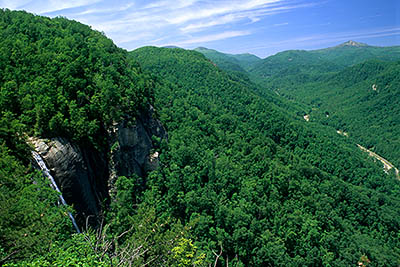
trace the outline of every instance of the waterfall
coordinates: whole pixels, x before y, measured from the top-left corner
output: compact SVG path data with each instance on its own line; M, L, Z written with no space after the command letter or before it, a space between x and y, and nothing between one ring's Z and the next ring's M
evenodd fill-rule
M32 150L32 155L35 160L39 166L45 176L49 179L51 183L51 187L59 193L59 197L62 204L62 205L67 206L67 203L66 203L64 198L63 198L62 194L50 172L42 158L37 152L33 151ZM78 234L80 231L78 226L76 223L75 219L71 213L69 211L68 214Z

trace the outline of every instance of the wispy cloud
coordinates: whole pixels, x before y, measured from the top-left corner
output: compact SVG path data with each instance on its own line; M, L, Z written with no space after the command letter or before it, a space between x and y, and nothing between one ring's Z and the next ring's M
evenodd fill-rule
M282 26L288 25L290 23L287 22L282 23L274 24L273 26L277 27Z
M236 26L257 23L261 18L294 9L304 7L304 4L293 4L293 0L223 0L219 1L203 0L176 0L172 6L171 1L159 0L160 1L147 2L144 5L136 4L134 6L126 4L119 8L111 7L112 13L118 14L104 21L98 17L100 13L104 14L104 9L94 6L85 8L79 12L72 13L70 17L91 25L96 29L104 32L118 43L123 44L140 40L150 44L155 43L154 38L163 40L170 39L169 42L173 43L168 36L174 35L174 39L178 45L199 44L207 42L212 39L219 40L225 39L234 34L242 33L251 34L247 31L243 31L243 27ZM308 3L305 5L313 5L313 3ZM158 34L148 34L148 32L156 33ZM190 34L197 33L194 37Z
M24 9L33 13L54 16L61 15L90 25L95 29L104 32L118 44L128 49L150 44L174 44L185 47L200 46L204 43L253 34L257 31L252 25L259 25L266 26L265 22L269 17L286 12L290 12L298 9L314 7L323 2L315 0L195 0L116 0L112 1L98 0L0 0L0 6L12 9ZM267 27L288 25L288 22L278 23L270 23Z
M226 31L228 32L224 32L216 34L207 35L194 38L190 38L186 40L178 42L177 41L177 45L183 46L184 45L192 44L207 43L213 41L222 40L235 37L247 35L251 34L251 32L249 31Z
M201 9L196 9L188 10L185 12L175 12L174 16L167 18L167 21L172 24L180 24L185 23L191 21L202 19L229 14L233 14L249 10L265 8L283 1L279 0L249 0L243 1L230 1L230 3L223 1L219 2L215 1L203 4Z
M195 22L191 22L180 28L182 32L196 32L220 25L223 25L246 21L251 24L260 21L262 17L274 15L299 8L311 7L316 5L319 3L293 4L288 4L281 1L269 2L256 7L253 5L246 5L227 8L226 7L222 8L208 9L203 14L191 15L186 14L183 18L176 18L171 22L184 21L188 18ZM273 26L279 26L288 25L283 23L284 24L276 24Z
M94 4L99 2L102 0L70 0L66 1L48 0L36 0L38 1L30 0L2 0L0 2L0 6L12 9L24 9L37 14L45 14L73 8L78 8Z
M120 6L111 7L95 8L89 8L77 13L76 12L76 16L82 16L98 14L111 13L116 13L128 10L129 9L134 6L134 3L130 3Z
M22 7L23 6L31 2L31 0L17 0L13 1L7 0L2 0L0 1L0 5L2 8L17 9L21 9Z
M232 14L228 14L208 21L203 21L196 23L189 24L179 29L183 32L195 32L203 30L205 28L207 28L219 25L230 23L236 21L240 19L245 18L245 16L236 15Z

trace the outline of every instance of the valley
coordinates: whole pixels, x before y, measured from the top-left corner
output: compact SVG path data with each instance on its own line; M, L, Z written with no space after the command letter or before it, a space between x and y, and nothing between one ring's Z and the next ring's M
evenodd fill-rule
M284 51L263 59L250 54L231 55L202 47L192 50L173 46L163 47L146 46L129 51L120 48L102 33L84 24L61 17L51 18L34 15L26 12L0 9L0 217L0 265L5 266L354 266L360 262L378 266L397 266L400 258L400 190L399 171L393 166L400 166L400 48L371 46L353 41L325 49ZM59 190L50 187L49 177L53 177ZM68 205L57 205L61 195Z
M373 152L358 144L357 145L361 150L366 152L372 157L373 157L381 162L384 166L385 173L393 169L398 179L400 179L400 175L399 170L395 167L388 161L382 157Z

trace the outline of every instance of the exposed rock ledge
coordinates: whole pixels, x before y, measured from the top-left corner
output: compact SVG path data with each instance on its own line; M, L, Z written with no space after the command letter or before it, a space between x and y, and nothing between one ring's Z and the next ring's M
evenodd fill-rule
M163 139L167 139L167 133L162 125L154 116L154 111L152 106L149 111L141 114L135 119L123 121L115 125L108 132L108 138L110 146L106 151L112 150L110 154L98 151L90 147L79 146L62 137L58 137L50 139L43 139L34 137L28 138L30 142L43 159L61 190L67 203L73 205L78 213L77 220L80 225L84 226L88 217L90 225L96 224L96 219L100 213L102 204L108 197L114 181L117 176L130 176L134 174L144 177L148 171L153 170L158 166L158 152L154 151L153 136Z

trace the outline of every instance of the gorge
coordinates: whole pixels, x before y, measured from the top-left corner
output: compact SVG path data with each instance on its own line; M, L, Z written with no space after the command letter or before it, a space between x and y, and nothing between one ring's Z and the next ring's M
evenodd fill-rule
M73 206L77 212L78 221L81 228L88 225L97 226L100 222L99 216L103 208L102 205L108 205L105 201L110 199L109 191L113 189L116 177L121 176L129 177L133 175L144 177L148 172L158 167L158 157L154 157L154 147L153 140L155 136L160 142L168 137L163 125L154 117L154 108L150 106L149 110L134 119L116 124L108 131L109 153L102 152L89 146L77 145L65 138L57 137L51 139L29 138L29 142L34 148L34 158L40 157L45 161L68 204ZM40 166L46 173L45 166Z
M129 52L118 47L102 33L78 22L59 17L52 19L23 12L0 9L0 265L9 266L316 266L354 266L359 263L374 266L396 266L400 257L400 183L394 172L385 173L381 165L354 144L360 144L398 166L400 111L400 57L400 47L374 47L353 42L313 51L289 50L263 59L248 54L230 55L204 48L190 50L174 47L142 47ZM51 182L37 168L37 163L54 178L68 206L57 205L60 193L48 186ZM72 213L81 232L77 234L68 212ZM32 150L39 156L33 161Z

